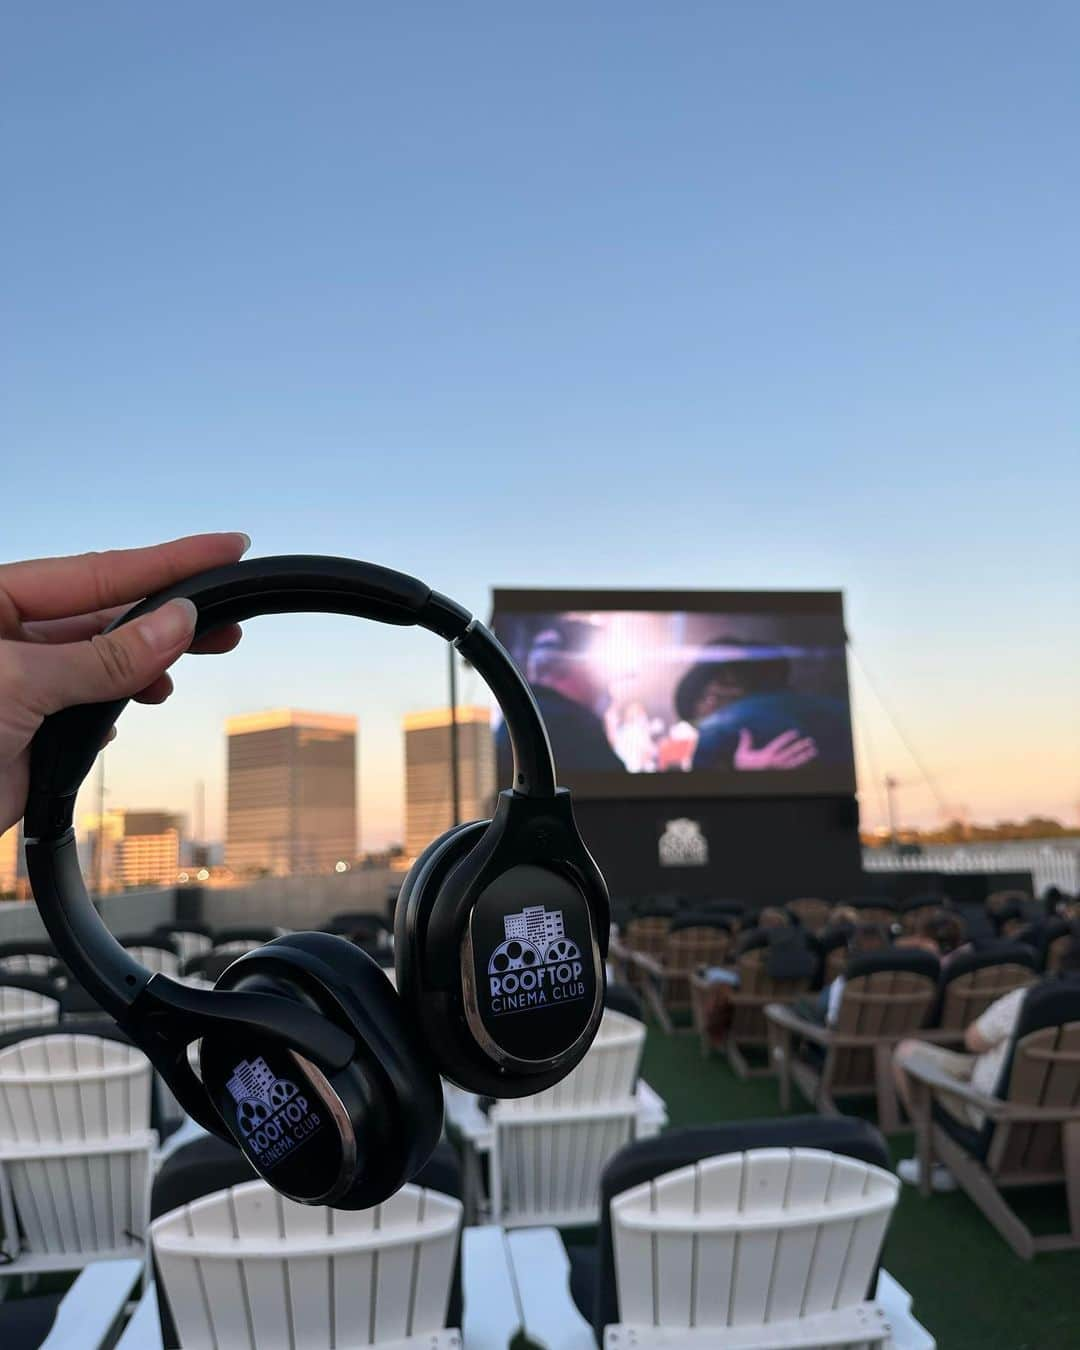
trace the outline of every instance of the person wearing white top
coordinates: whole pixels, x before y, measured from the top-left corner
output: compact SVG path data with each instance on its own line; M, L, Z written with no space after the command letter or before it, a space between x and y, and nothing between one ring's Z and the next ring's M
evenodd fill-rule
M908 1039L898 1043L893 1056L893 1074L899 1095L910 1115L912 1111L910 1080L904 1066L915 1054L924 1062L931 1061L943 1073L969 1085L983 1095L994 1095L1030 985L1014 989L995 1001L966 1029L964 1036L965 1054L923 1041ZM951 1103L943 1097L941 1106L963 1124L980 1130L985 1122L985 1114L969 1103ZM1079 929L1062 964L1059 974L1047 978L1075 978L1080 972L1080 933ZM930 1181L934 1190L952 1190L957 1185L951 1173L941 1164L936 1164ZM919 1180L918 1158L900 1161L897 1171L902 1180L917 1185Z

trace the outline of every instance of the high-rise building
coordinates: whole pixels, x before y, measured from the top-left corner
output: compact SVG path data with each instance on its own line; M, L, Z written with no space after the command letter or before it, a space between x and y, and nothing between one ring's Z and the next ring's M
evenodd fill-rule
M454 824L451 761L451 720L449 707L408 714L403 721L405 740L405 852L409 859L415 858L431 841ZM456 711L458 752L459 820L467 821L488 816L496 790L494 748L488 708L478 706L459 706Z
M237 875L287 875L333 871L338 861L352 862L357 852L357 789L356 756L357 722L355 717L281 709L232 717L227 721L228 757L226 863Z
M20 823L0 835L0 896L5 897L13 896L20 892L20 883L23 878L20 843Z
M166 886L176 884L180 863L181 839L184 827L183 817L171 812L117 809L104 812L104 816L88 815L82 817L80 823L89 843L88 879L93 890L99 879L103 891L140 886Z

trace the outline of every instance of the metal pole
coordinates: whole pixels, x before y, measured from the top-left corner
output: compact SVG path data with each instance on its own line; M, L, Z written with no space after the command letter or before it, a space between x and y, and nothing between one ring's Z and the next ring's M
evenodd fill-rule
M894 792L898 784L896 779L891 776L886 776L885 780L889 825L890 841L895 848L898 844Z
M450 758L452 823L455 827L461 822L459 767L459 741L457 715L457 693L456 652L453 646L448 645L448 656L450 724Z

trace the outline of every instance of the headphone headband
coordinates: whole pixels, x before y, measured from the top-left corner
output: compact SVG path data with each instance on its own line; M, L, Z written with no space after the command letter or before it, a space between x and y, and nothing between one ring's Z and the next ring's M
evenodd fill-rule
M195 575L139 603L110 626L109 632L175 598L189 598L198 610L195 634L266 613L313 612L339 613L397 625L419 625L452 643L483 677L505 716L514 755L514 792L539 799L556 795L555 772L547 733L530 688L500 643L468 611L413 577L369 563L332 557L283 556L243 561ZM87 990L108 1012L121 1021L151 978L151 973L133 959L108 932L90 901L79 866L72 820L76 794L127 699L70 708L46 717L32 744L29 797L24 826L28 869L34 894L51 938ZM190 1005L203 1005L208 1015L221 1009L223 994L185 989Z
M532 691L498 640L464 608L411 576L370 563L340 558L296 555L249 560L199 573L139 603L109 627L109 632L175 598L189 598L197 607L196 637L216 627L271 613L318 612L343 614L400 626L420 626L452 643L484 679L505 717L514 755L514 789L525 796L553 796L556 784L550 745ZM58 840L72 824L75 797L127 699L70 708L47 717L33 740L25 836L32 840Z

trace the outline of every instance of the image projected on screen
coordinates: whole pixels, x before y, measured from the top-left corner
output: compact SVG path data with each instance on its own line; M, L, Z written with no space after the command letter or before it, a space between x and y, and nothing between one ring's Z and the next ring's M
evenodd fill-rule
M568 608L528 612L497 606L493 620L497 634L528 678L548 727L561 781L587 795L840 794L854 791L852 741L840 596L820 612L785 612L782 608L750 610L744 594L736 610ZM496 726L496 745L504 766L510 752L504 727ZM758 606L783 604L782 597L760 597Z

